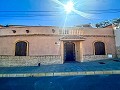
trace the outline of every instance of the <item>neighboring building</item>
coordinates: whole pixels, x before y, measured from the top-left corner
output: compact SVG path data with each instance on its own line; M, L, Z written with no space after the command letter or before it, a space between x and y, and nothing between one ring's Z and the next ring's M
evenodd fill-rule
M0 25L0 29L1 28L4 26Z
M114 27L115 38L116 44L117 57L120 58L120 25L116 27Z
M69 61L74 61L83 62L87 61L104 59L111 58L115 58L116 56L115 40L114 31L112 28L92 28L86 27L88 28L82 27L75 27L63 28L48 26L7 26L9 27L4 27L0 28L0 66L36 66L42 64L60 64Z

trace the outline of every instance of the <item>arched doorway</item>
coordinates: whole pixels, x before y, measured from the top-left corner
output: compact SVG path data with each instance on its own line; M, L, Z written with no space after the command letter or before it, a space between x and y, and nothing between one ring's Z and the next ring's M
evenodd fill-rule
M65 62L70 61L75 61L75 44L71 42L66 42L64 45L64 60Z
M18 42L16 43L15 52L15 56L26 56L27 52L27 43L23 41Z

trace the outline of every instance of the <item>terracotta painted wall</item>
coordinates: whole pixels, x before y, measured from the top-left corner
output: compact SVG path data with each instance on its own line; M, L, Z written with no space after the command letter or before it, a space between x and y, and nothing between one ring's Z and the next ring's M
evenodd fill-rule
M46 27L48 26L44 27L40 26L42 27L6 27L8 28L5 27L0 29L0 35L17 35L28 34L26 35L35 34L52 34L55 35L53 34L58 34L59 30L59 28L53 27ZM13 33L12 29L13 30L17 31L15 32L17 33ZM29 30L29 33L26 33L26 30ZM55 30L55 32L53 33L52 30Z
M55 44L55 42L59 42L59 37L54 36L56 37L51 36L53 37L47 36L13 36L11 37L0 37L0 55L14 55L15 51L14 53L15 49L15 43L18 41L27 41L29 43L28 47L29 45L28 54L29 56L33 56L46 55L60 55L60 45Z
M113 54L114 55L116 51L115 50L115 44L114 37L86 37L86 39L87 40L83 41L83 46L84 50L83 48L83 54L86 55L94 55L94 42L101 41L104 43L105 43L106 54Z
M60 55L61 51L60 45L54 44L57 42L59 42L60 36L58 36L60 30L62 30L62 28L52 27L7 27L9 28L4 28L0 29L0 55L14 55L15 51L15 43L18 41L27 41L29 44L28 55L31 56L48 55ZM113 29L109 28L101 28L97 29L91 28L84 28L74 27L72 28L68 28L66 29L70 30L68 29L76 31L71 33L75 34L83 32L82 33L82 35L86 38L84 42L83 40L83 54L86 55L94 55L93 43L96 41L101 41L105 43L106 45L106 53L109 54L107 53L115 54L115 41L114 36ZM16 30L16 33L13 33L12 30ZM29 30L29 33L26 33L26 30ZM55 32L52 31L54 28ZM49 36L49 34L51 35L53 36ZM80 31L82 32L77 32ZM20 36L23 35L25 36ZM42 35L44 36L41 36Z

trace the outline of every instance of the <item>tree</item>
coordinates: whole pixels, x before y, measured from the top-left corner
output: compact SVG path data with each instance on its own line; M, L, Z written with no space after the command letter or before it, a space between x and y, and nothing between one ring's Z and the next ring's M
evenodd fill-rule
M112 22L115 26L119 26L120 22L120 18L116 18L118 19L113 19Z
M95 25L98 29L100 26L99 24L95 24Z
M114 24L115 26L119 26L120 24L120 18L116 18L118 19L108 20L104 21L96 24L94 25L98 28L103 28L110 25Z

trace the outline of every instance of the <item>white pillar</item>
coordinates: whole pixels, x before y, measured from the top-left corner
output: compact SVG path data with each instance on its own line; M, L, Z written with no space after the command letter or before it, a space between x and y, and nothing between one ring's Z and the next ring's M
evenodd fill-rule
M80 41L80 61L83 62L83 48L82 41Z
M64 62L64 44L62 40L61 42L61 60L63 64Z

